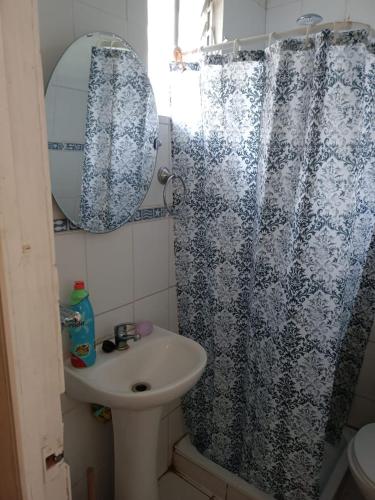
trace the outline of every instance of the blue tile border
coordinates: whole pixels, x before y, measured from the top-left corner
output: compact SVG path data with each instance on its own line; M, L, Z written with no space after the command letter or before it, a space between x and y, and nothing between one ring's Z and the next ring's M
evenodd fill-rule
M151 219L164 217L168 215L168 213L165 207L164 206L162 207L156 207L152 208L138 209L132 219L131 222L135 222L140 221Z
M85 144L80 143L76 143L66 142L67 143L61 142L48 142L48 148L49 150L58 151L84 151Z
M167 211L165 207L157 207L153 208L146 208L137 210L132 219L127 222L136 222L160 218L165 217L168 215ZM54 232L57 233L80 230L77 226L67 218L60 219L54 219Z

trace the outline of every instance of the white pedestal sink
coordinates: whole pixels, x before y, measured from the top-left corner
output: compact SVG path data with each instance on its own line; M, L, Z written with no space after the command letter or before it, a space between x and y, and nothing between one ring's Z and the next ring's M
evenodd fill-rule
M115 500L158 500L157 469L156 459L159 428L162 406L180 397L193 387L200 377L206 365L207 357L203 348L196 342L156 326L152 334L135 343L131 342L128 351L116 351L108 354L102 352L100 346L97 350L97 360L94 366L82 369L73 368L68 360L64 365L65 372L66 392L70 397L85 402L102 404L112 408L115 451ZM136 384L142 391L134 392Z

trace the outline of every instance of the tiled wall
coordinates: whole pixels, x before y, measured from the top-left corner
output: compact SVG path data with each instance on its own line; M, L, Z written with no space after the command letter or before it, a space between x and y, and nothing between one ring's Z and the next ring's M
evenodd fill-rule
M111 32L123 36L134 48L143 61L147 64L147 0L39 0L39 18L42 58L45 83L47 83L54 67L67 46L83 34L96 31Z
M265 32L266 10L266 0L224 0L223 9L223 27L222 31L224 39L232 40L236 38L247 37L253 35L263 34Z
M266 31L271 32L284 31L296 28L296 20L300 15L311 12L319 14L324 18L323 22L331 22L343 20L349 17L354 21L359 21L370 24L375 28L375 5L374 0L267 0Z
M75 230L55 233L56 258L59 275L61 300L66 302L72 287L72 282L77 279L84 279L88 287L96 317L96 339L112 335L114 325L123 322L129 322L147 319L162 327L177 332L177 317L173 241L173 219L165 216L159 218L130 223L115 231L106 234L98 235ZM112 434L111 425L98 423L93 418L87 405L77 403L63 396L63 415L65 430L65 457L71 467L73 500L80 500L86 487L85 472L88 466L95 466L100 484L98 500L110 499L112 482L113 462ZM184 430L178 401L164 410L160 434L159 455L159 474L165 473L170 462L172 445ZM160 135L163 145L160 151L158 165L168 165L170 161L169 120L161 118ZM144 207L161 204L161 186L155 180L144 202ZM63 332L64 353L68 355L68 334Z
M144 319L150 319L161 326L176 331L176 308L173 239L173 219L165 216L126 224L115 231L100 235L87 233L79 230L55 233L56 260L59 274L60 290L60 299L67 303L74 279L83 279L87 283L96 317L96 336L100 338L111 334L113 325L120 322ZM160 135L164 144L161 149L158 164L169 165L169 153L162 154L163 148L169 151L169 124L164 122L160 126ZM154 184L144 202L144 206L162 203L161 198L161 186ZM64 335L64 351L67 352L68 342Z
M131 223L116 231L103 235L93 235L77 231L57 233L55 239L61 298L66 301L74 279L85 279L89 287L96 315L97 334L100 338L111 333L113 325L121 321L131 321L146 318L172 330L177 328L174 266L172 246L172 221L167 216L158 219ZM124 36L143 59L147 59L147 23L146 0L39 0L42 60L46 83L54 66L65 48L78 36L91 31L109 31ZM111 480L113 471L112 452L112 425L98 423L92 417L88 406L75 402L63 396L63 407L65 430L65 453L71 469L74 500L85 498L86 483L85 476L87 466L95 466L98 480L98 500L111 498ZM264 12L265 0L235 1L239 4L254 3L253 20L256 24L253 30L242 33L240 24L236 33L236 20L227 16L227 37L231 38L266 31L279 31L293 28L297 17L303 12L314 11L324 16L326 20L342 19L349 14L352 18L375 24L375 12L373 0L291 0L268 0L268 9ZM353 425L361 425L375 418L375 335L373 334L366 356L350 420ZM160 436L159 459L159 473L165 472L171 457L171 446L184 431L180 409L177 402L164 410ZM162 145L157 165L169 165L170 159L169 120L161 118L160 131ZM157 207L162 205L161 188L155 177L142 207ZM64 336L64 352L68 349ZM56 208L56 217L62 217Z
M56 261L59 275L61 300L66 303L74 280L84 278L89 289L96 317L96 332L98 338L111 335L114 325L120 322L148 319L163 327L177 332L177 321L172 226L172 219L151 208L163 206L162 189L155 176L136 220L142 215L145 220L130 223L111 233L99 235L89 234L79 230L55 232ZM143 60L147 59L147 0L39 0L40 33L43 68L46 83L62 52L74 39L87 32L94 31L114 32L122 36L132 45ZM71 468L73 500L81 500L86 497L86 470L89 465L95 467L98 487L97 498L101 500L112 500L113 454L112 425L97 422L92 416L88 405L78 403L63 395L62 405L65 434L65 457ZM159 457L159 474L165 472L171 459L171 445L184 431L179 401L164 409L160 434ZM160 117L160 139L162 143L158 156L157 167L170 165L170 124L168 118ZM69 350L66 331L63 335L64 354ZM62 219L62 213L54 206L55 218ZM64 230L64 221L60 220L59 228ZM149 219L149 215L159 217Z

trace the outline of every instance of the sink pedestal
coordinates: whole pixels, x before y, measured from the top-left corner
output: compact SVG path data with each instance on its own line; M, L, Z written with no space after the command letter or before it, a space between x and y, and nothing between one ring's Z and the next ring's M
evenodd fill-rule
M137 411L121 409L112 409L112 415L114 436L115 464L115 500L158 500L157 453L159 427L162 411L162 406L145 410Z

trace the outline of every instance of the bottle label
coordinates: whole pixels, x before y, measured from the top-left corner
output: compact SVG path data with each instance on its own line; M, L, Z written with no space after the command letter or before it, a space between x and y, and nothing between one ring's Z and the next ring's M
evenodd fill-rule
M79 344L74 347L74 354L82 358L83 358L87 357L90 353L90 347L89 343L85 343L83 344Z

